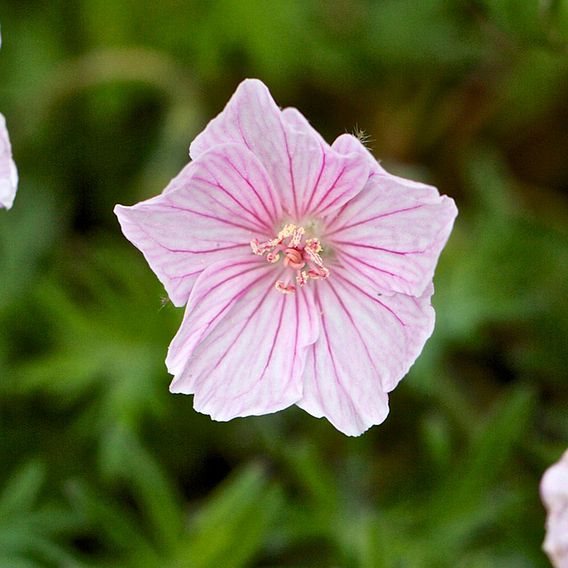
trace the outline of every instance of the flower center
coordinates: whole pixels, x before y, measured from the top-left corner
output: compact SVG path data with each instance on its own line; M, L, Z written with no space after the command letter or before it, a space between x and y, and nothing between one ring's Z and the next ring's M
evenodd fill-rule
M263 242L253 239L250 243L253 254L265 257L268 263L277 263L283 255L283 264L295 272L295 284L291 283L292 276L285 281L279 279L275 284L275 288L283 294L292 294L296 292L296 286L303 287L311 279L315 280L328 278L330 269L326 268L320 255L322 248L318 238L305 238L305 231L303 227L292 224L286 224L275 238Z

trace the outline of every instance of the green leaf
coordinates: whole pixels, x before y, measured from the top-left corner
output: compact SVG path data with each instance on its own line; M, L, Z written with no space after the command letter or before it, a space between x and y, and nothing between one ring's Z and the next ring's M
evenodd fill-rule
M187 560L184 566L199 568L215 568L219 566L230 568L236 568L249 566L254 557L261 551L271 525L277 516L282 505L282 492L278 486L268 481L264 468L257 464L253 464L238 472L225 482L208 501L195 517L192 527L190 542L187 548Z
M184 521L179 497L176 493L173 486L163 470L148 452L133 439L125 449L125 467L121 477L128 482L132 490L144 512L158 547L167 553L175 548L183 532Z
M92 528L100 538L104 540L106 544L111 546L115 552L124 553L130 551L143 551L147 554L153 554L153 549L145 539L132 515L126 509L110 504L104 494L97 493L91 489L83 482L78 480L67 483L67 492L73 506L86 525Z
M38 461L34 460L29 462L16 471L3 489L0 495L0 520L14 514L30 511L35 504L46 475L45 465Z

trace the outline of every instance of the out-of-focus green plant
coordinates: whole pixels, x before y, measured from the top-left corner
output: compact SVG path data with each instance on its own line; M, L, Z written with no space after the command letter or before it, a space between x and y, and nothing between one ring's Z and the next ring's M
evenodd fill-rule
M28 568L36 566L55 566L72 565L79 566L72 554L60 544L63 538L73 534L80 522L68 507L59 504L39 503L41 491L45 484L45 465L39 462L31 461L12 474L0 495L0 566L19 568Z
M153 277L141 264L132 261L134 252L125 248L110 248L102 242L88 258L81 258L81 251L76 250L60 258L58 270L46 276L37 287L38 316L45 321L45 333L52 345L45 355L23 364L18 378L20 390L24 392L44 391L52 394L63 409L75 407L81 409L75 428L89 436L94 436L100 445L99 462L102 470L109 472L124 467L123 458L127 453L131 435L138 432L147 415L164 418L167 381L164 370L164 338L174 333L175 313L159 302L160 290Z

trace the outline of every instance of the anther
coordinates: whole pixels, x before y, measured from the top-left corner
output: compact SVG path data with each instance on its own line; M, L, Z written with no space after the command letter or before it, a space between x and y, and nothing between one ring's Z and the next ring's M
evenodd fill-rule
M291 285L292 284L287 285L283 282L279 280L275 283L275 289L284 294L291 295L289 294L294 294L296 290L295 286Z
M276 263L280 259L280 255L279 253L275 251L270 251L266 256L267 261L270 263Z
M266 257L268 263L278 263L282 252L284 256L284 266L296 271L295 280L298 287L304 287L309 279L319 280L329 277L329 270L325 267L320 253L322 249L319 239L315 238L305 239L305 231L303 227L292 224L286 224L275 238L261 242L256 239L251 239L250 244L253 254ZM284 294L293 294L297 291L295 285L280 280L275 283L275 289Z
M302 287L307 283L308 277L306 271L302 271L298 270L296 277L296 281L298 285L298 286Z

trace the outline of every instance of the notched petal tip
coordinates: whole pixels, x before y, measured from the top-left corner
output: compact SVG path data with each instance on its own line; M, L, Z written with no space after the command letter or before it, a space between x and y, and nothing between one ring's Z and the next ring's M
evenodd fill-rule
M236 418L241 418L253 416L261 416L275 413L286 409L295 404L301 399L302 395L301 390L298 385L295 389L288 392L285 397L268 405L263 403L257 405L249 404L243 407L236 405L231 400L221 400L218 398L211 400L201 400L198 393L194 395L193 404L194 410L202 414L208 415L212 420L219 422L227 422Z
M170 394L193 395L193 408L195 411L210 417L213 421L220 422L227 422L236 418L240 418L254 416L261 416L278 412L287 408L298 402L302 397L302 391L301 384L297 384L294 390L288 391L287 397L269 406L263 404L255 406L251 405L244 407L239 410L231 401L223 400L222 395L209 399L201 397L188 387L188 383L182 380L175 379L170 383L169 390Z
M346 419L338 418L334 415L328 415L323 412L320 407L310 405L304 398L295 404L316 419L326 419L336 430L349 437L358 437L365 433L374 426L382 424L388 417L390 411L387 397L386 405L382 410L382 412L370 418L357 414Z

